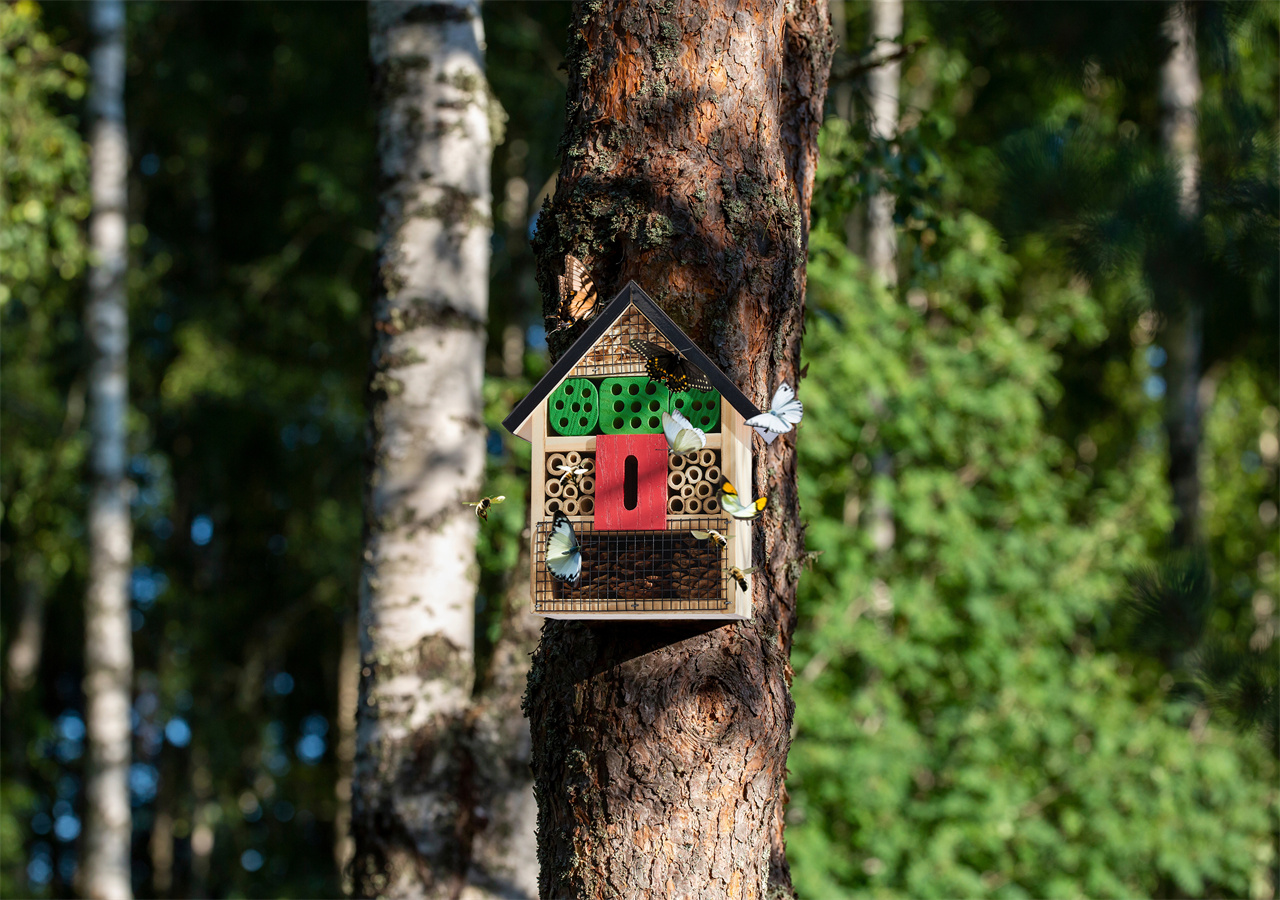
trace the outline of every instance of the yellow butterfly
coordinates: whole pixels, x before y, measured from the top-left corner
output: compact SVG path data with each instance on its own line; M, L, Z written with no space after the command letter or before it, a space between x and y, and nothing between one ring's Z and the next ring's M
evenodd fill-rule
M767 498L763 497L757 499L751 503L744 503L731 483L725 481L722 486L719 499L722 507L731 515L736 518L748 520L758 517L767 505Z

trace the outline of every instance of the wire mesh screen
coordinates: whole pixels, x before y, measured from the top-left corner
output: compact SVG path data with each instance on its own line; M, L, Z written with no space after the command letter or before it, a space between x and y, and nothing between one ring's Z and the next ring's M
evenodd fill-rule
M577 584L561 582L553 577L544 563L551 522L540 522L537 529L534 604L538 613L609 613L727 612L732 603L729 591L738 589L728 577L727 551L712 540L696 540L690 530L715 530L728 537L728 519L724 517L689 517L676 520L668 519L666 531L594 531L592 523L580 521L572 523L582 552L582 570Z
M568 377L645 375L645 360L630 348L629 343L633 338L648 340L674 352L674 348L670 343L635 306L630 306L574 367Z

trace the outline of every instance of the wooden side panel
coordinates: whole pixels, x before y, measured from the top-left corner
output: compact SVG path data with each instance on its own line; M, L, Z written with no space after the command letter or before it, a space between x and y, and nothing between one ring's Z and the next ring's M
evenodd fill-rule
M596 491L595 530L663 530L666 524L667 444L663 434L596 435ZM628 467L634 480L634 501L631 509L627 509L628 492L627 487Z
M722 462L725 478L735 485L743 499L754 499L752 480L751 437L753 431L738 412L729 403L723 406L723 435ZM733 519L730 526L729 565L745 570L752 566L752 540L754 521ZM746 618L752 617L752 587L756 575L748 575L748 591L743 591L731 578L728 586L734 614Z
M530 515L530 609L534 608L537 579L538 553L538 523L545 518L545 450L544 445L547 430L546 415L546 405L545 401L538 404L530 416L532 453L531 458Z

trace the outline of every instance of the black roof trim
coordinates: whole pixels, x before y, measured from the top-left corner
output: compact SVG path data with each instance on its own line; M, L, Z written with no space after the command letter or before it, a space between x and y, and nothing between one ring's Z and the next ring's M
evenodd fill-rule
M701 370L726 402L730 403L746 419L759 415L760 411L742 392L688 337L670 318L634 281L630 281L590 324L584 332L501 423L513 434L527 420L538 404L554 390L578 362L617 320L629 305L634 304L675 349Z

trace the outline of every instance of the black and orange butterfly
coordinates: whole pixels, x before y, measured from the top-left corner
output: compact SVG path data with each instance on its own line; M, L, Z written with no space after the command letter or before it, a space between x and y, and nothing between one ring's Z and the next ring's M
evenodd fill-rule
M585 264L573 255L565 255L565 274L558 276L559 302L556 317L558 323L555 331L563 330L592 317L598 312L599 304L598 293Z
M645 359L647 376L650 380L661 382L674 392L690 390L709 391L713 389L712 384L704 373L683 356L651 342L633 338L630 342L631 349Z

